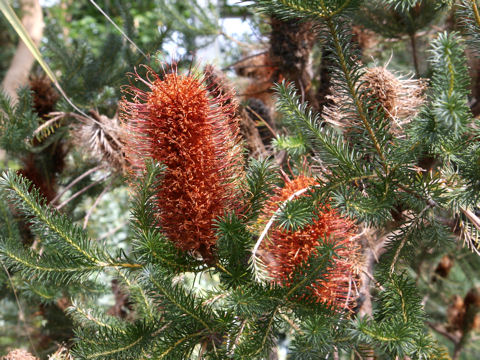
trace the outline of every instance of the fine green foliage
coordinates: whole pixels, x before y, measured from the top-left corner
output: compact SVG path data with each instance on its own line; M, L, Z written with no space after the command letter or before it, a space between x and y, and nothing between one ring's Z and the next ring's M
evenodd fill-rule
M432 45L432 55L431 59L432 65L435 70L432 81L432 89L435 99L431 104L433 117L436 119L438 131L445 134L450 133L450 136L457 137L466 131L466 126L471 119L471 114L467 104L468 89L470 80L468 74L462 41L453 33L448 34L441 33Z
M463 28L468 36L468 40L471 44L473 49L477 54L480 44L480 37L479 33L480 25L480 19L479 6L478 1L470 0L462 0L458 6L458 16L462 22Z
M246 198L246 204L244 205L247 210L247 219L252 222L256 220L265 202L269 197L278 180L278 178L275 167L274 162L270 160L257 160L253 158L249 161L245 182L246 183L245 190L248 194Z
M33 109L33 102L32 95L29 88L20 88L18 91L18 101L15 105L4 92L0 92L0 107L3 111L0 111L0 147L11 152L24 152L33 146L28 142L33 140L33 133L38 125L38 115Z
M352 334L357 338L359 343L366 343L393 357L397 356L401 358L407 356L419 359L441 359L439 349L431 346L433 340L426 333L426 329L422 325L425 315L421 303L421 299L416 292L412 282L404 275L394 275L385 285L384 289L379 293L378 307L373 315L373 319L358 319L356 329Z
M439 18L447 7L445 3L435 0L409 0L405 1L391 0L382 1L366 0L363 5L358 19L360 23L372 30L386 37L400 37L406 35L412 35L428 26L433 22Z
M108 267L115 268L134 266L130 264L122 262L121 255L116 259L90 240L82 230L64 215L58 213L45 205L45 201L29 181L11 171L3 174L0 180L0 187L6 195L6 199L15 204L25 217L32 218L31 228L42 240L42 245L49 251L41 256L29 249L24 249L18 239L10 237L3 239L0 251L0 255L7 265L11 266L21 272L24 278L30 281L56 286L73 282L81 283L86 280L92 275Z
M294 18L296 19L301 18L314 20L327 19L342 13L348 10L355 9L361 1L355 0L350 0L346 1L340 0L311 1L307 0L285 0L281 1L275 0L256 0L255 10L258 11L273 14L278 17L284 19Z

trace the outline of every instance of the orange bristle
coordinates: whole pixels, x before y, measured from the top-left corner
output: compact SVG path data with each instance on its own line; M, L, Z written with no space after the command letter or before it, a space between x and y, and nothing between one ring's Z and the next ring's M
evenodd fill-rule
M232 94L222 94L215 98L209 95L203 78L188 74L178 74L175 69L161 78L152 69L148 69L147 80L143 79L136 75L136 79L141 81L148 86L147 92L131 86L126 91L133 95L133 100L129 102L124 99L121 104L122 118L129 131L126 150L132 169L142 169L146 159L151 158L164 164L167 169L156 196L159 220L166 235L182 250L198 252L205 259L210 259L216 242L213 226L213 221L227 211L236 209L238 205L238 182L242 176L242 150L239 144L237 119L233 115L235 108L233 101L226 101L225 97Z
M315 301L342 308L352 309L354 305L354 289L358 282L358 277L355 271L359 256L359 248L354 240L356 228L352 221L339 215L337 211L333 209L329 205L317 206L312 223L305 226L295 231L274 227L269 231L269 241L265 241L263 252L268 271L274 282L282 286L291 285L292 276L296 269L317 253L317 248L323 239L339 248L332 260L332 264L326 274L320 274L319 279L311 283L308 288ZM267 204L262 219L264 220L270 218L280 205L299 190L315 186L317 181L313 178L301 175L286 183L285 187L277 191Z

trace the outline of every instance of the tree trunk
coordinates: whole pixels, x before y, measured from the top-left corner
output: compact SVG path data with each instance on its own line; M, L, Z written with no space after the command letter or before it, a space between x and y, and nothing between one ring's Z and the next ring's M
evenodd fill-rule
M15 102L17 98L16 91L19 87L24 86L28 83L29 74L34 62L34 58L25 44L22 40L20 40L15 54L12 60L1 86L8 96L9 95ZM20 0L23 15L22 22L26 30L36 45L39 45L43 34L44 25L42 9L38 0Z

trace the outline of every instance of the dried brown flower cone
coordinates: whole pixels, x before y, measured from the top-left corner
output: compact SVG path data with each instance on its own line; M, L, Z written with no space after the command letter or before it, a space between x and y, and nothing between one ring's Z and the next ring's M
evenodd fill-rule
M448 255L444 255L440 261L436 269L435 270L435 274L439 275L439 276L444 278L448 277L449 274L451 270L454 265L454 262L452 258Z
M92 110L89 114L97 121L94 122L86 118L86 122L80 124L75 127L73 133L75 134L74 143L79 147L84 149L89 152L91 156L108 165L112 170L120 172L124 170L126 162L123 150L125 141L124 134L124 130L119 121L116 115L112 118L108 118L107 116L98 114L97 112Z
M74 360L73 356L71 355L69 350L68 348L64 346L60 346L55 353L49 356L49 360Z
M331 56L331 52L328 47L324 46L322 50L322 57L320 65L317 71L317 78L318 84L317 84L315 96L317 101L317 108L319 112L322 112L325 106L331 105L332 101L330 100L332 80L331 73L330 74L331 69L334 65Z
M22 157L22 168L17 172L32 182L32 183L49 202L57 195L57 175L62 172L65 166L65 158L67 151L63 140L61 139L49 145L39 152L35 152L28 153ZM32 91L32 95L35 109L39 117L40 124L44 124L48 121L48 116L54 109L59 97L50 80L45 76L35 76L30 79L29 85ZM33 241L33 235L31 231L29 222L19 219L19 226L24 244L30 245ZM44 139L33 138L33 145L41 145Z
M447 314L448 330L452 332L462 330L464 318L465 314L465 307L464 300L459 295L455 295L447 309Z
M40 191L45 198L49 201L55 197L57 188L56 177L58 173L62 172L65 165L66 150L63 141L59 140L45 148L39 153L31 153L22 158L23 166L19 173L29 179ZM59 98L59 95L53 86L50 80L45 76L37 76L30 79L30 87L33 93L34 107L39 117L41 122L47 121L49 115L54 109L55 105ZM34 142L37 145L43 141L35 139Z
M250 55L241 60L234 65L234 69L237 75L243 77L259 80L264 80L271 79L273 75L276 71L276 68L272 62L269 53L263 52L262 53Z
M111 281L113 296L114 294L115 303L111 306L107 312L108 315L111 315L119 318L126 319L133 309L132 303L129 294L125 292L125 291L116 279L114 279Z
M30 87L33 92L34 107L36 111L40 117L45 119L48 114L54 110L56 104L60 97L58 93L55 89L51 81L47 76L43 75L44 76L35 76L30 79L29 83Z
M377 101L385 116L392 122L390 128L394 136L403 136L403 127L407 123L416 115L424 101L424 91L426 87L424 80L412 79L404 79L396 76L384 67L375 67L367 69L360 79L361 83L360 90L363 91L363 96L368 96ZM348 132L355 128L357 125L361 127L361 122L356 114L346 114L341 110L345 103L349 103L349 99L339 91L338 85L334 84L332 88L332 94L329 98L332 100L333 104L324 108L324 119L329 123L344 130L348 138Z
M472 288L463 299L459 295L455 295L452 302L447 310L447 315L448 325L447 329L451 332L459 332L461 335L471 331L476 331L480 330L480 288Z
M16 349L11 351L6 355L1 358L1 360L39 360L39 359L31 354L27 351L22 349Z
M480 309L480 288L474 288L470 290L465 297L464 301L466 307L474 306L475 307L479 307Z
M276 127L275 123L272 118L270 109L266 106L264 102L259 99L255 98L251 98L246 101L246 105L245 110L248 116L251 120L257 124L260 137L265 145L269 145L275 136L274 133L276 131Z
M66 150L62 140L59 140L45 148L39 153L30 153L23 158L23 167L19 172L33 183L49 201L55 197L57 185L56 182L56 175L62 171L65 165ZM40 122L45 122L48 118L47 116L53 111L58 100L59 96L52 83L46 76L36 76L31 79L29 84L33 94L34 107L37 113L40 118ZM38 145L43 141L35 139L34 143Z
M251 80L242 91L242 96L244 100L257 99L261 101L269 108L273 110L275 106L275 103L273 87L275 83L281 81L285 78L279 74L278 68L272 63L269 54L264 54L250 59L250 58L237 65L238 69L242 69L245 71L237 71L238 75L247 77Z
M245 146L250 156L257 158L262 157L268 156L268 154L256 123L251 117L246 109L242 108L240 115L239 128L240 126L240 132L246 142Z
M207 89L210 94L219 101L222 106L226 106L231 108L231 112L228 113L232 117L238 116L238 111L239 105L238 101L236 97L237 95L236 91L230 83L226 77L224 73L217 69L212 65L209 64L205 66L203 71L204 75L205 84L207 85Z
M51 169L52 165L55 167L60 167L62 170L64 165L64 160L63 156L57 157L59 161L58 164L54 161L56 157L49 159L45 157L41 157L36 154L29 154L23 158L23 168L17 172L32 182L32 183L46 199L48 203L56 196L57 190L56 171L57 169ZM46 160L50 160L48 164Z
M367 51L375 47L379 42L378 35L374 32L361 26L352 26L352 29L354 38L353 40L357 42L362 52Z

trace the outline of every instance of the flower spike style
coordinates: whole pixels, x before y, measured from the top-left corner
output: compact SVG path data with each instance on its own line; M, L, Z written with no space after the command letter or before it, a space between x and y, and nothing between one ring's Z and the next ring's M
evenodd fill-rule
M348 219L343 217L328 205L316 206L314 217L309 224L300 229L290 230L274 227L270 229L268 239L264 244L261 253L268 272L272 281L281 286L290 285L295 270L318 252L317 248L323 239L338 247L332 260L332 264L326 274L322 274L308 287L315 301L325 303L338 308L353 309L355 301L355 289L358 285L358 279L357 272L359 256L359 247L356 241L356 226ZM266 206L261 221L266 221L273 215L280 205L300 190L315 186L317 182L314 178L301 175L286 183L284 187L277 190Z
M165 234L180 249L200 254L205 260L211 259L216 241L213 225L214 220L225 212L238 209L239 189L238 183L242 177L242 148L239 141L237 120L234 115L236 101L226 101L225 97L233 94L220 94L215 97L211 95L204 78L190 73L180 75L172 65L171 71L160 76L148 67L146 80L135 74L135 79L148 87L145 91L131 85L124 90L132 96L132 101L122 100L122 119L129 132L126 151L132 171L144 168L146 159L151 159L163 163L167 169L155 198L160 223Z

